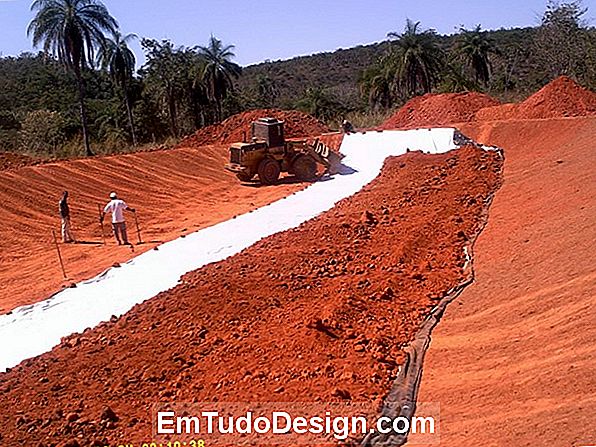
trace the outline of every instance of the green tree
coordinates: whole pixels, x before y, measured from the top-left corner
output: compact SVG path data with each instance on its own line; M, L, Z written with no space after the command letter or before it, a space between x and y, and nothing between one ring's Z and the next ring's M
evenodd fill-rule
M199 61L198 56L194 50L181 47L175 47L168 39L161 42L150 39L143 39L141 43L146 52L146 63L140 72L146 81L147 89L164 105L165 113L168 119L172 136L176 138L180 135L180 127L185 110L191 108L193 91L193 79L197 76L196 72Z
M92 64L96 47L100 47L104 40L104 33L114 33L118 27L116 20L111 16L104 4L97 0L35 0L31 6L31 10L37 12L28 27L27 32L36 47L43 43L45 52L55 55L66 68L74 72L77 82L79 97L81 122L84 146L87 155L94 155L90 147L86 108L85 103L85 90L82 72L88 64Z
M408 19L403 33L389 32L388 37L397 39L394 46L394 50L389 59L395 59L395 80L396 86L403 94L412 95L430 92L437 82L444 65L444 54L437 42L435 30L419 31L420 22L414 22Z
M275 103L279 95L279 91L276 83L269 75L263 74L257 76L256 83L256 87L258 100L259 104L268 107L272 107Z
M555 1L549 1L542 18L536 42L536 50L542 60L542 65L548 70L546 74L547 79L563 75L569 75L581 78L586 72L585 61L589 58L590 42L594 38L587 31L583 18L588 10L583 7L581 0L560 3Z
M304 96L296 102L296 108L312 115L323 121L328 122L332 120L336 120L347 112L346 107L333 95L329 92L319 87L310 87L305 90Z
M360 92L367 98L370 109L374 110L390 108L393 104L394 100L394 96L392 90L392 86L395 75L395 68L391 62L386 57L382 57L378 63L365 70L359 81Z
M37 110L27 114L23 120L19 134L19 140L23 151L28 152L32 152L40 154L44 153L48 153L56 154L58 147L64 142L65 138L64 130L65 124L64 120L60 113L46 110Z
M102 67L108 71L112 80L122 91L126 108L132 138L134 146L137 146L137 139L135 130L129 91L128 87L133 77L135 70L136 59L134 54L129 47L129 43L138 37L134 34L128 34L124 36L117 30L111 38L107 38L98 53L98 61Z
M474 72L475 80L477 84L481 82L486 86L490 79L492 68L491 55L496 55L500 54L493 40L489 37L487 33L481 30L481 25L477 25L474 29L468 30L464 28L460 28L460 34L456 44L456 52Z
M207 87L209 96L215 104L215 117L218 122L222 120L222 103L227 94L233 87L233 80L241 75L241 67L231 60L235 57L233 50L235 45L230 45L224 46L220 40L211 35L208 45L199 47L199 54L204 58L205 62L201 74L201 79Z

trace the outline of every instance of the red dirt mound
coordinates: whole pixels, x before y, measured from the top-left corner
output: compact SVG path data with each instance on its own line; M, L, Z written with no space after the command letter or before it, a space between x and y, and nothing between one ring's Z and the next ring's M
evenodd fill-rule
M596 94L582 87L568 77L562 76L548 84L536 93L520 104L516 114L516 119L537 119L582 116L596 114Z
M565 76L561 76L548 84L540 90L519 104L512 103L499 106L483 108L476 113L476 121L491 121L560 118L567 117L587 116L596 114L596 93L582 87L571 79Z
M416 97L407 102L404 106L382 124L381 128L386 129L408 128L444 125L472 121L477 111L486 107L498 105L498 101L484 94L473 92L466 93L430 94Z
M0 171L9 170L31 165L38 164L36 160L26 155L9 152L0 152Z
M414 152L388 160L380 176L356 195L342 201L333 209L294 229L268 237L237 255L186 275L179 286L137 306L124 316L68 338L51 352L25 362L0 377L0 406L9 410L0 412L0 432L6 445L50 445L74 438L81 445L116 445L123 440L136 445L151 437L152 405L159 401L196 402L329 402L352 398L356 402L375 402L385 396L405 355L401 349L413 336L424 319L446 291L463 280L464 246L481 229L487 198L500 183L501 158L494 152L485 152L471 146L450 153L432 156Z
M491 121L508 120L515 119L516 113L519 105L515 103L502 104L502 105L487 107L480 110L476 113L475 117L475 121Z
M255 109L232 116L225 120L221 123L208 126L199 130L194 134L182 140L179 147L197 147L212 144L226 144L239 141L243 141L244 137L250 138L250 129L251 123L259 118L266 117L272 117L285 121L284 129L286 138L292 138L319 135L329 131L329 128L312 116L299 111L292 110L288 111L277 109Z

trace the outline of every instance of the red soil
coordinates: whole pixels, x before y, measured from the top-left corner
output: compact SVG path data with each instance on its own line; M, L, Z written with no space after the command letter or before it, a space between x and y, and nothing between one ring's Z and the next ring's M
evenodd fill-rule
M516 114L516 119L537 119L582 116L588 115L596 113L596 94L583 88L569 78L564 76L558 78L550 83L520 104Z
M584 446L596 444L596 402L596 268L594 260L596 235L594 198L596 194L594 136L596 132L596 117L566 119L468 124L462 127L463 133L481 142L506 148L504 182L491 207L489 222L475 245L475 282L451 305L435 331L425 362L419 401L441 403L441 446Z
M186 147L197 147L210 144L227 144L242 141L246 138L250 138L250 133L251 123L259 118L266 117L272 117L285 121L284 130L286 138L292 138L308 136L314 136L330 131L327 127L315 118L305 113L293 110L287 111L276 109L255 109L232 116L222 122L223 123L208 126L199 130L193 135L186 138L182 141L181 146Z
M484 108L478 111L475 116L475 121L489 121L506 120L510 120L515 119L516 113L519 106L517 103L508 103L505 104L494 106Z
M520 104L510 104L482 109L476 115L477 121L490 121L514 119L516 120L539 119L585 116L596 114L596 93L582 87L565 75L556 79L528 98Z
M467 93L429 94L413 98L381 125L381 129L393 129L437 126L472 121L477 111L483 108L499 104L499 102L487 95L475 92Z
M596 94L582 87L568 77L562 76L553 81L521 103L501 104L496 100L486 95L478 93L430 94L413 98L381 125L381 129L397 129L458 124L475 121L520 120L586 116L596 114Z
M2 171L20 168L21 167L33 165L38 163L38 161L31 157L21 154L14 153L10 152L0 152L0 171Z
M49 163L0 172L0 285L0 314L19 306L39 301L74 282L90 278L116 263L121 263L161 243L178 237L185 232L190 232L225 220L272 202L302 188L305 184L283 184L272 187L242 186L234 176L223 169L227 156L227 148L210 146L197 149L186 148ZM108 233L108 246L103 246L96 205L105 203L110 190L116 190L129 204L137 209L145 244L134 247L134 253L129 248L116 246ZM59 237L60 223L56 205L64 189L70 191L70 203L75 237L88 244L60 245L69 279L63 280L51 234L53 228ZM129 215L129 236L132 242L138 242L133 221ZM106 231L110 232L109 219L106 219Z
M151 406L158 401L303 402L342 400L369 401L384 397L404 357L400 348L411 339L422 321L444 293L463 279L464 245L481 228L485 199L499 186L501 161L497 154L467 147L451 153L432 156L414 152L388 160L380 176L356 195L339 203L335 208L293 230L271 236L235 256L186 275L181 285L137 306L125 316L69 338L51 352L25 362L0 377L0 406L11 411L0 412L1 441L9 445L48 445L75 437L82 446L94 439L112 443L146 441L151 435ZM104 417L106 404L119 416L116 422Z

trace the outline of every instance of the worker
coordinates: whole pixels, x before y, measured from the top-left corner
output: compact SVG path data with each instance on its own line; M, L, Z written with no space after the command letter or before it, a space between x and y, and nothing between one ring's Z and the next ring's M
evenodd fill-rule
M112 226L114 235L119 246L120 245L131 245L128 240L125 220L124 215L124 210L135 213L135 209L131 208L122 200L118 198L116 193L112 192L110 195L110 202L105 207L100 216L100 222L103 223L103 220L106 213L110 212L112 215Z
M61 199L59 202L59 211L61 219L61 229L62 239L64 243L74 243L75 239L73 235L71 230L70 213L68 202L68 191L64 191Z
M349 133L354 132L354 128L353 126L348 120L344 119L342 123L342 129L344 133Z

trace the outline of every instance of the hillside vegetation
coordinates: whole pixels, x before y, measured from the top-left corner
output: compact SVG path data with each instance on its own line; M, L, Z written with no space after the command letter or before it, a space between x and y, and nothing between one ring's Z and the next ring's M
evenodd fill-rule
M587 11L579 1L557 4L549 3L538 27L484 31L480 26L443 37L418 22L407 21L404 28L388 33L388 41L280 61L270 61L242 68L234 63L234 46L224 44L213 36L206 46L180 47L169 41L140 40L147 62L135 73L135 56L126 45L135 35L121 36L116 23L105 8L106 36L98 36L95 51L85 47L84 58L77 62L51 53L51 45L37 54L26 53L16 57L0 58L0 150L24 152L31 155L60 157L136 150L140 146L174 142L200 128L217 123L234 114L253 108L298 109L315 116L334 128L346 116L359 127L380 124L397 108L413 97L431 92L438 93L474 91L487 94L502 102L519 101L561 75L567 75L588 89L596 90L596 30L585 23ZM61 24L36 24L40 26L57 26Z

